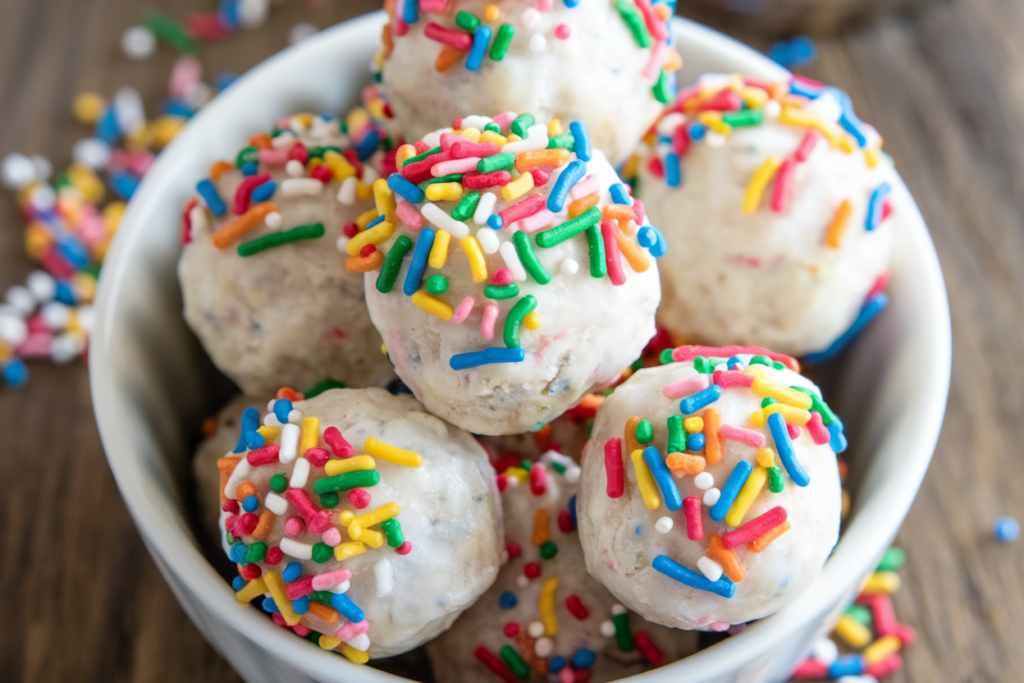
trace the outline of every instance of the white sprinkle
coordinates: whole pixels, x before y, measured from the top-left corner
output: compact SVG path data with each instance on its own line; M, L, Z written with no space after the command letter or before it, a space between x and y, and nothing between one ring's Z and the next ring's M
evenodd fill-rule
M201 205L194 206L189 215L190 223L190 235L194 236L207 233L209 232L209 223L207 219L207 214L206 209Z
M534 34L529 41L529 47L532 52L537 53L541 53L545 51L547 46L547 40L542 34Z
M494 120L486 116L472 115L462 119L462 129L465 130L470 128L474 128L478 130L483 131L487 124L491 123Z
M301 428L297 425L289 423L283 426L280 435L280 449L279 456L280 462L286 464L292 462L295 458L297 454L299 440L301 435Z
M339 584L328 589L331 592L337 594L344 594L351 588L351 583L349 579Z
M470 235L468 226L464 223L457 221L450 215L435 204L427 201L420 209L421 213L425 219L438 228L446 230L456 239L461 240Z
M816 641L811 650L811 656L818 661L826 665L832 664L838 658L838 648L835 642L829 638L824 637Z
M686 117L681 113L677 112L673 112L664 116L657 124L657 130L659 135L668 137L673 135L678 127L686 122Z
M84 338L76 334L62 334L52 339L50 346L50 357L52 361L58 364L66 363L75 358L84 350L85 346Z
M101 170L106 168L109 164L111 156L111 150L109 145L105 142L97 138L84 138L77 141L73 147L72 152L72 158L77 162L96 170Z
M536 656L543 658L550 656L553 652L554 646L552 639L546 636L540 638L535 642L534 649Z
M290 538L285 537L280 540L279 546L282 552L292 557L303 560L312 560L312 545L296 541Z
M528 633L530 637L535 639L539 638L545 634L545 628L542 622L535 621L528 624Z
M289 484L290 488L303 488L307 481L310 470L310 464L308 460L304 458L298 458L295 462Z
M573 484L578 483L581 476L581 468L574 464L574 465L567 467L563 475L568 483Z
M710 488L705 493L703 499L704 506L712 507L717 503L722 492L717 488Z
M603 620L600 625L600 632L602 636L607 637L611 637L615 635L615 628L614 623L610 620Z
M345 643L357 651L365 652L369 649L370 643L369 636L365 633L361 633Z
M665 534L672 530L674 523L670 517L664 516L657 520L655 526L656 530L660 533Z
M525 270L519 258L513 243L507 241L502 244L499 250L502 257L507 267L511 271L514 280L522 282L527 279Z
M338 192L337 198L338 202L346 206L351 206L355 204L358 184L358 179L354 176L350 176L342 182Z
M721 565L705 555L697 560L697 567L704 575L708 580L714 582L719 580L723 573L723 569Z
M611 615L615 616L626 613L626 608L622 605L618 603L614 603L611 608Z
M513 154L518 154L522 152L538 150L546 148L549 142L546 125L541 124L530 127L527 132L527 138L521 141L507 143L503 146L501 151Z
M540 12L534 8L528 8L522 12L522 19L523 25L527 28L534 28L539 26L542 18Z
M289 412L288 417L288 423L295 425L301 425L303 418L303 413L298 410L294 409Z
M288 176L292 178L301 178L305 176L305 167L298 159L290 159L285 166L285 170Z
M56 204L57 196L56 192L50 184L41 184L34 187L30 193L29 200L32 206L38 210L43 211L53 208Z
M44 303L53 299L56 294L56 280L47 272L41 270L37 270L30 273L26 280L26 286L35 298L37 302Z
M279 149L291 148L294 144L297 138L289 131L283 131L277 137L272 138L271 142L272 148Z
M344 236L340 236L336 241L336 246L337 250L347 256L347 244L350 239Z
M380 178L380 176L372 164L368 163L364 164L363 181L366 185L372 186L376 180Z
M491 191L483 193L472 218L477 225L486 225L488 218L492 215L497 199L497 194Z
M705 471L695 475L694 482L698 489L706 491L714 485L714 477L709 472Z
M131 133L139 126L145 123L145 112L141 96L136 89L129 87L122 87L116 92L111 105L114 110L119 130L125 134Z
M378 562L374 567L378 596L386 596L391 594L393 590L394 584L393 568L390 560L384 559Z
M264 220L265 224L271 229L276 230L280 228L283 222L283 218L280 212L275 211L268 213Z
M2 340L11 346L16 347L25 341L28 335L28 330L26 322L16 315L0 314L0 340Z
M315 178L301 178L295 177L281 181L279 188L281 195L285 197L306 196L314 196L319 194L325 186L321 181Z
M92 306L78 306L77 313L78 326L86 333L91 333L94 327L95 315Z
M270 412L264 417L263 422L263 426L274 427L282 427L280 422L274 413Z
M121 48L126 56L134 60L144 60L156 53L157 47L157 39L152 30L145 26L137 25L125 30L121 37Z
M13 153L6 156L3 163L2 172L3 180L5 187L12 190L16 190L25 185L35 180L35 166L27 156L17 153Z
M261 26L266 23L267 18L269 11L270 0L239 0L237 7L237 12L239 23L246 28L255 28Z
M20 285L13 285L7 291L5 297L5 301L24 315L29 315L36 309L36 302L35 298L27 287Z
M58 330L62 330L66 328L70 319L70 308L64 304L56 301L51 301L41 307L40 314L51 331Z
M264 503L265 507L276 515L283 515L287 512L288 506L288 501L276 493L272 492L267 492Z
M500 246L500 241L496 231L487 227L479 229L476 234L478 240L484 253L489 255L497 253Z
M34 166L36 178L38 180L49 180L53 173L53 165L45 156L39 155L33 155L30 159Z
M224 493L225 497L232 500L238 500L236 493L237 487L242 481L246 481L254 469L248 462L247 458L242 458L232 471L225 486Z
M516 577L516 585L521 588L526 588L529 584L529 579L525 575L521 574Z
M720 148L724 146L726 142L726 137L723 135L714 131L709 130L704 137L707 145L712 148Z
M562 274L569 277L576 275L579 271L579 265L576 260L569 258L562 261L559 266L559 269Z

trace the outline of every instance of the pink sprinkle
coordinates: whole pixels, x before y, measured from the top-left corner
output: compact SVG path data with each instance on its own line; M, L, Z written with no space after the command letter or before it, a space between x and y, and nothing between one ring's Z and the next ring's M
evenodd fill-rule
M480 157L466 157L468 158L454 159L436 164L431 168L431 174L436 178L440 178L447 175L454 174L462 174L477 170L477 166L480 160Z
M298 579L291 583L287 584L286 589L286 595L288 599L293 601L310 593L314 590L312 586L314 576L306 576Z
M575 683L576 679L576 675L572 667L567 666L562 669L558 672L559 683Z
M355 452L354 448L346 441L338 428L333 426L326 429L323 435L323 439L330 447L337 457L345 459L351 457Z
M322 541L327 545L331 547L335 547L341 543L342 539L339 529L332 527L322 534Z
M396 212L401 221L413 232L419 232L426 224L425 220L417 209L409 202L405 200L401 200L397 205Z
M647 27L653 39L658 43L664 43L668 37L668 31L665 23L660 20L651 7L649 0L634 0L635 4L643 16Z
M542 195L533 195L506 208L499 214L502 220L503 226L508 226L515 222L529 217L545 209L547 199Z
M329 459L329 454L327 450L319 447L315 447L311 448L308 448L303 455L314 467L323 467Z
M531 233L547 227L551 224L554 214L549 210L544 208L531 216L520 220L514 224L517 229L525 233ZM535 195L539 197L543 195Z
M600 190L600 180L597 174L590 174L570 189L570 195L572 199L576 200L589 195Z
M395 37L400 37L405 36L408 32L408 26L402 18L402 11L396 4L396 10L392 22L392 31ZM402 0L398 0L398 5L402 4ZM412 2L416 0L408 0Z
M687 531L687 535L690 540L702 540L704 536L702 504L701 498L696 496L689 496L684 499L684 511L686 519Z
M795 440L799 438L802 432L799 426L787 423L787 429L792 440Z
M453 143L450 149L452 159L463 159L469 157L489 157L499 153L499 148L497 144L492 142L484 143L474 143L465 139L461 141Z
M348 494L349 503L358 509L364 509L370 504L371 498L371 494L364 489L358 488L351 490Z
M755 431L731 425L721 425L718 432L719 437L743 443L754 448L760 448L764 446L765 440L764 435Z
M183 55L174 62L168 83L168 91L171 97L178 100L187 100L201 80L203 67L198 58L192 55Z
M529 475L531 493L536 496L540 496L546 491L547 473L547 469L545 463L537 462L532 465Z
M796 167L797 162L793 159L787 159L781 165L776 174L770 203L770 207L773 212L782 213L787 210L793 186Z
M898 671L902 666L902 658L897 652L880 661L868 666L866 674L880 680Z
M400 555L406 555L410 553L412 549L412 545L409 541L405 541L400 547L396 549L396 553Z
M247 456L248 463L253 466L258 466L275 463L279 462L279 456L280 446L276 444L250 451Z
M752 386L754 377L738 371L715 371L713 375L713 383L725 388L744 388Z
M722 632L727 631L730 626L730 624L726 622L714 622L707 627L712 631L718 632Z
M555 37L561 40L567 40L571 35L571 28L567 24L563 23L556 26L554 33Z
M724 546L730 549L754 540L785 522L787 518L787 513L785 508L781 506L776 506L732 531L722 534L721 539Z
M285 533L290 537L294 538L303 534L305 530L305 525L302 519L296 516L292 516L287 519L285 526Z
M342 583L351 579L351 570L343 567L338 569L313 576L312 587L315 591L328 590Z
M622 449L622 440L616 436L607 440L604 445L605 467L607 480L606 493L610 498L620 498L624 492L624 479Z
M646 222L647 216L644 202L642 200L634 198L633 208L637 224L642 224Z
M710 380L707 374L698 374L698 375L666 385L663 389L663 395L669 399L678 399L695 394L706 389L710 386Z
M468 316L472 310L475 303L473 297L467 296L454 310L451 320L452 324L461 324Z
M601 232L605 248L606 262L608 274L611 281L614 286L619 286L624 285L626 281L626 277L616 237L616 229L615 222L611 220L605 220L601 222Z
M794 155L795 160L799 162L805 162L814 150L819 140L822 138L822 134L816 129L808 129L803 138L797 150Z
M258 152L258 162L260 164L272 167L282 167L286 165L289 159L288 149L260 149Z
M347 641L352 639L359 635L368 631L368 622L365 618L359 622L348 622L342 625L334 636L343 641Z
M467 139L455 133L449 132L441 133L440 140L442 151L445 155L445 160L452 158L451 149L455 145Z
M807 424L807 428L815 444L820 445L829 443L830 439L830 435L827 429L823 424L823 420L819 412L812 412L810 421Z
M272 614L272 619L278 626L286 627L286 623L284 617L280 614L276 612Z
M427 12L444 13L447 0L420 0L420 9Z
M672 357L675 362L683 362L694 359L699 356L716 357L729 357L742 354L763 355L782 363L790 369L799 372L800 366L796 359L786 355L774 352L766 348L753 346L741 346L737 345L720 347L714 347L694 345L685 345L673 349Z
M463 176L462 184L465 189L470 190L479 190L494 187L502 187L511 182L512 178L510 172L506 170L501 170L486 174L474 173L468 173Z
M879 275L876 279L872 287L869 291L865 298L865 300L869 299L875 295L885 290L890 280L890 273L887 271Z
M495 285L502 286L506 286L512 283L513 277L511 271L507 269L501 269L493 273L492 280Z
M553 0L536 0L536 7L538 11L543 12L547 12L552 10L553 6Z
M301 637L307 636L312 630L300 623L292 627L292 629L295 633Z
M642 72L642 77L646 79L651 79L655 78L661 69L665 59L665 52L668 48L666 43L662 42L658 42L652 50L649 59Z
M492 303L488 303L484 311L480 330L483 337L488 340L493 339L495 323L499 313L498 307Z
M518 116L518 114L514 112L506 112L493 118L494 122L503 129L510 125Z

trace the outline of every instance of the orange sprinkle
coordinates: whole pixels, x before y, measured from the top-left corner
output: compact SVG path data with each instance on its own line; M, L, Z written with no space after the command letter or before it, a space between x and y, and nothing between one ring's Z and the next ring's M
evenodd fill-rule
M621 231L621 223L620 228L616 233L616 241L620 251L627 261L634 272L641 273L645 271L650 267L650 263L637 243Z
M668 57L664 66L663 69L668 72L672 72L679 71L683 65L683 58L676 49L673 47L668 50Z
M826 242L829 247L834 248L840 248L843 236L849 223L853 209L852 203L848 199L844 199L836 211L833 219L826 232Z
M534 527L532 537L533 544L537 546L541 546L549 540L549 511L545 508L541 508L536 511L534 521Z
M382 33L383 53L384 58L387 59L391 56L394 46L392 32L392 27L390 22L383 27Z
M521 628L516 635L516 641L519 646L519 651L524 660L528 665L535 676L544 677L548 671L548 659L537 657L535 650L536 639L530 637L526 628Z
M451 69L466 53L466 51L460 50L447 44L441 51L435 62L435 69L439 72L443 73Z
M636 226L635 222L630 220L624 221L619 220L615 222L620 232L627 237L632 237L636 232Z
M542 451L546 451L551 442L552 427L550 423L546 423L539 431L531 433L535 442Z
M336 623L339 617L339 613L332 608L315 601L310 601L308 612L314 616L330 624Z
M376 250L366 257L354 256L348 257L345 264L347 272L352 273L357 273L374 271L380 269L384 261L384 255L380 250Z
M838 461L837 464L840 478L841 482L845 480L847 476L848 472L848 464L844 461Z
M585 196L570 203L568 209L570 220L577 217L585 212L590 208L597 205L600 200L600 194L595 192L589 195Z
M602 217L604 220L631 221L636 221L636 215L633 208L627 205L611 204L604 207L602 211Z
M682 472L687 475L695 475L704 471L706 464L706 459L698 455L676 452L668 455L665 461L667 467L674 472Z
M304 395L287 387L282 387L277 392L275 396L275 400L280 399L286 399L290 401L300 401L304 399Z
M515 163L516 169L521 173L525 172L531 168L549 166L556 167L560 167L568 163L571 155L568 149L546 149L529 151L523 152L517 155Z
M224 490L231 474L242 458L238 456L230 456L218 459L217 466L220 473L220 484L219 489L221 502L227 500Z
M402 144L398 149L396 153L396 164L398 168L402 169L408 159L416 155L416 149L414 145L406 144Z
M217 182L223 173L235 167L232 164L223 160L221 160L214 163L209 170L209 176L213 182Z
M267 215L278 210L277 206L272 202L262 202L252 206L243 214L225 225L212 236L213 245L221 249L226 248L263 222Z
M771 529L747 544L749 549L754 552L761 552L766 548L777 538L790 529L790 523L788 520Z
M643 450L643 446L639 444L635 437L636 426L644 419L638 416L633 416L628 419L624 431L624 442L626 447L624 453L631 454L637 450Z
M737 556L733 550L725 548L723 542L718 534L711 534L708 548L706 552L707 556L722 566L725 574L731 580L738 583L745 578L745 571L739 561Z
M255 529L252 534L253 538L260 541L269 535L275 519L275 514L269 510L264 510Z
M721 459L722 455L721 450L721 446L718 433L720 421L720 413L718 409L712 408L707 408L703 414L705 443L705 454L708 464L717 464Z
M654 11L657 17L663 22L667 21L671 15L672 11L668 4L658 4L653 6Z
M235 493L236 499L243 502L248 496L257 494L257 490L254 484L249 481L243 481L236 486Z
M248 145L257 147L259 149L272 149L272 142L270 136L264 133L260 133L251 137Z
M217 430L218 422L217 417L210 417L203 420L201 430L204 437L210 436ZM0 358L4 358L2 350L0 351Z
M588 392L580 401L578 406L582 408L588 408L599 409L603 404L605 400L605 396Z

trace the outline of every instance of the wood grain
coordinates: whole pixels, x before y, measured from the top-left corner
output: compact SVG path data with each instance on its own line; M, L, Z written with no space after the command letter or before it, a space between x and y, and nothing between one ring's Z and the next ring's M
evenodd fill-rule
M1024 4L993 0L938 0L921 9L819 41L820 57L805 73L847 89L863 118L878 127L931 227L951 295L955 356L948 416L933 465L899 538L909 557L896 603L899 617L918 628L919 640L905 655L906 668L893 681L1024 681L1024 581L1024 543L1000 545L991 540L990 524L1001 513L1024 519L1024 467L1017 447L1024 437L1024 252L1024 42ZM188 622L146 554L105 463L92 414L85 368L79 363L59 368L36 362L29 386L19 391L0 389L0 483L0 679L20 681L161 681L224 682L240 680ZM43 154L63 166L74 141L88 133L68 116L72 97L83 89L109 94L125 83L138 87L151 108L163 97L171 53L138 64L120 56L118 36L148 9L158 8L178 16L213 6L208 0L3 0L0 23L0 155L15 151ZM259 31L244 33L205 49L203 59L211 73L243 70L284 45L287 28L302 19L322 27L376 7L374 0L330 0L312 5L294 0L275 7L274 22ZM22 281L31 266L21 251L22 222L12 197L0 195L0 289ZM765 40L743 35L762 48Z

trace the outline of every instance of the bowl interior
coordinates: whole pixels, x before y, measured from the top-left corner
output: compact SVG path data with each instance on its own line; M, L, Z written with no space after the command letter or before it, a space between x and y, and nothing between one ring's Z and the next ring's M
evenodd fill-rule
M384 14L374 13L332 28L287 50L254 69L201 112L161 156L133 199L106 262L96 302L97 321L90 350L90 369L95 410L109 463L132 515L156 561L191 618L223 653L233 648L227 638L256 644L287 671L298 670L320 681L396 681L392 675L352 664L276 627L257 610L239 608L230 587L203 556L189 522L189 462L202 419L216 410L228 391L181 317L182 304L176 277L180 213L196 181L217 158L231 158L252 133L266 130L273 119L299 111L340 113L359 101L359 89L368 82L366 67L376 49ZM924 476L941 425L949 379L950 347L948 308L941 272L926 227L906 187L899 183L892 195L899 232L890 288L891 305L841 358L819 371L829 377L829 397L848 425L854 508L848 527L817 583L792 605L726 641L675 664L637 677L647 681L780 680L841 605L893 538ZM676 20L674 28L685 63L681 84L709 71L779 78L787 73L762 55L722 35L686 20ZM217 626L210 626L206 614L216 615ZM231 630L220 640L214 629Z

